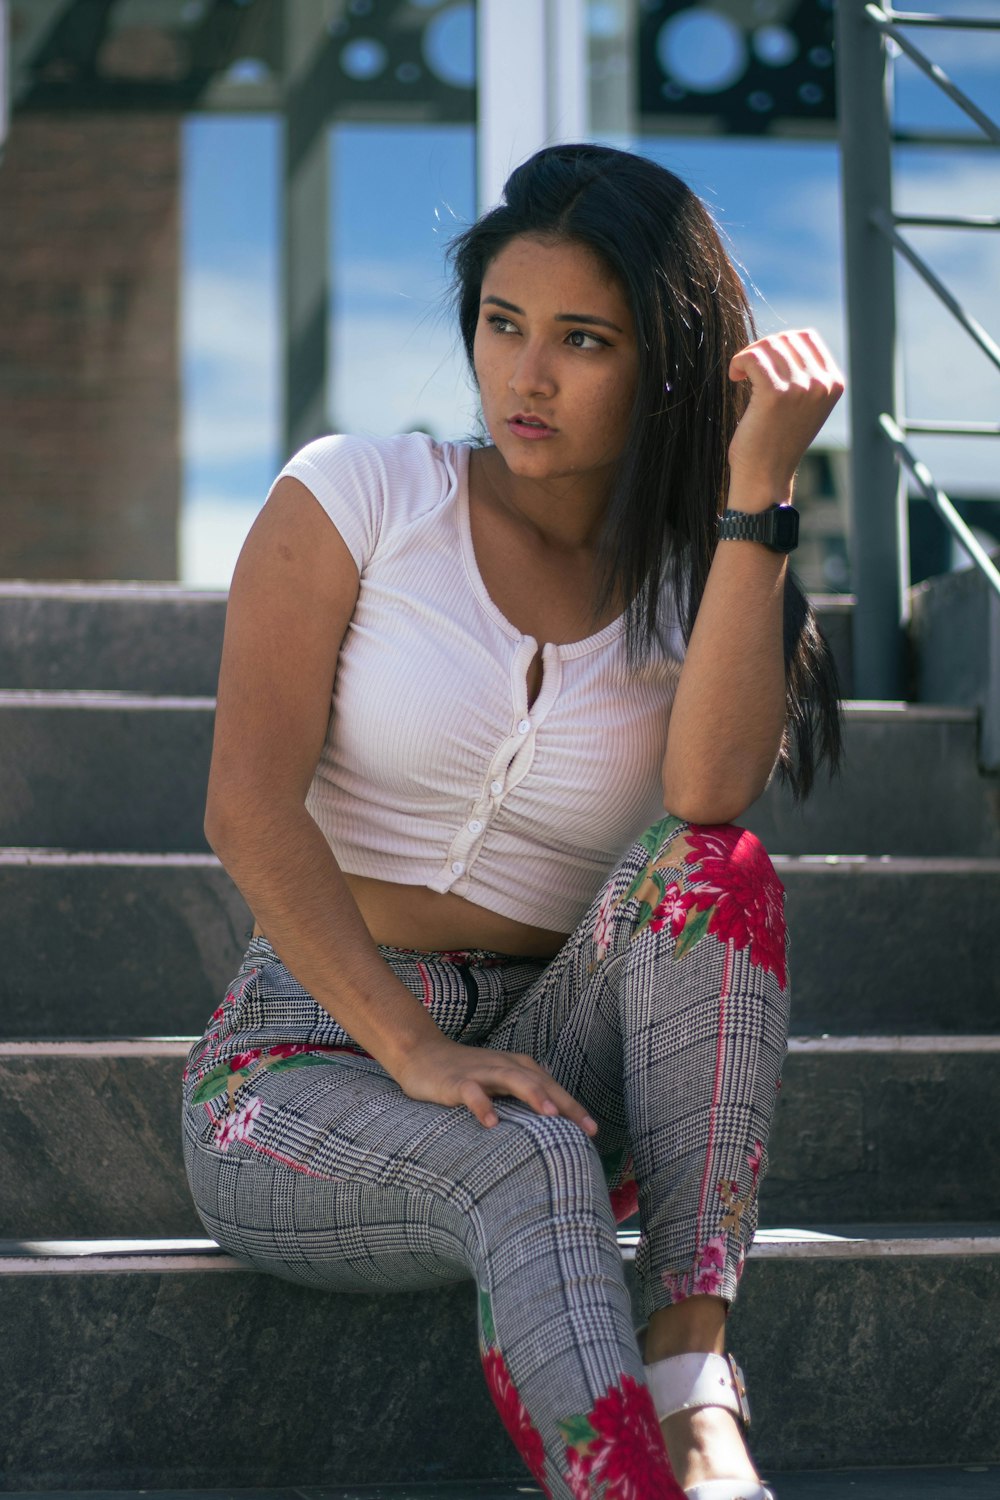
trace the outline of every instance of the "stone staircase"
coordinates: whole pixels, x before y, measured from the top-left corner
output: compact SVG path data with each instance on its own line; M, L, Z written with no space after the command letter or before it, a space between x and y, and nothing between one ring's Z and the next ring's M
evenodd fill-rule
M397 1486L430 1499L534 1492L484 1390L474 1345L471 1285L408 1296L326 1296L247 1271L207 1242L188 1199L179 1153L178 1094L181 1059L234 970L250 930L247 909L204 843L201 824L225 597L163 586L0 584L0 911L4 912L0 997L0 1489L10 1492L271 1488ZM976 708L850 702L846 775L799 810L774 787L746 819L777 858L793 932L793 1030L762 1201L762 1229L749 1261L730 1336L752 1382L755 1453L784 1500L839 1494L888 1500L888 1468L907 1468L896 1495L1000 1497L1000 974L996 960L1000 841L996 780L978 770ZM821 617L849 684L849 604L824 600ZM635 1237L624 1230L620 1245L629 1270Z

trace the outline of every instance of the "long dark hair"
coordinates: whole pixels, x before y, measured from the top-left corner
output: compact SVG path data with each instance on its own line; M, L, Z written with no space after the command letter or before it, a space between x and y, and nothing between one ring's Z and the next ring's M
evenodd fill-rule
M584 144L547 147L516 169L505 184L503 200L453 241L450 251L459 324L470 368L485 269L511 238L524 234L575 241L596 254L620 283L630 304L638 341L639 373L629 438L618 469L600 540L604 584L597 611L619 596L627 601L626 649L633 667L646 659L663 628L663 583L670 584L686 642L690 637L716 546L716 521L726 502L729 444L748 399L748 382L729 381L728 363L755 335L752 313L742 283L702 202L676 175L644 158L604 146ZM837 671L812 609L789 571L784 597L784 647L787 711L778 769L798 799L809 794L818 762L826 760L833 775L843 752Z

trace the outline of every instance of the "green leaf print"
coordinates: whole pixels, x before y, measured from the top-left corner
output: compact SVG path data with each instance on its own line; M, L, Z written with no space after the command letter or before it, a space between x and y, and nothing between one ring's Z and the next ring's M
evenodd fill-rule
M226 1093L229 1081L233 1075L228 1064L224 1063L211 1070L198 1084L192 1095L192 1104L204 1104Z
M277 1058L272 1061L265 1058L262 1061L270 1073L323 1064L328 1061L328 1057L307 1053L283 1058Z
M652 916L654 908L646 901L642 901L638 908L637 919L634 930L633 936L637 936L648 924Z
M490 1297L486 1291L480 1288L479 1295L480 1320L484 1345L488 1348L494 1346L497 1342Z
M675 959L681 959L705 936L714 908L711 907L703 911L699 912L693 908L689 910L685 925L676 942L673 955Z
M649 853L654 858L670 835L680 824L681 820L673 815L668 815L650 827L640 838L639 842Z
M557 1422L557 1426L565 1441L567 1447L581 1449L587 1446L597 1438L598 1434L586 1414L577 1414Z

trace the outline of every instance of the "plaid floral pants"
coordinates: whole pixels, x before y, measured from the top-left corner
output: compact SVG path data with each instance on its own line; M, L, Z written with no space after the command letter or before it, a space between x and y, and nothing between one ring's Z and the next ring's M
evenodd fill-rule
M634 845L558 955L548 963L481 952L427 953L383 947L380 954L449 1036L464 1043L531 1054L588 1110L600 1127L594 1140L565 1118L541 1116L513 1097L494 1101L499 1124L488 1131L465 1109L412 1100L298 984L263 938L252 941L239 975L189 1056L184 1083L184 1153L195 1204L208 1233L232 1254L263 1270L330 1291L409 1289L472 1277L477 1286L480 1350L487 1382L504 1424L537 1482L551 1496L609 1500L679 1497L647 1390L614 1226L639 1209L637 1265L643 1315L694 1294L711 1294L732 1301L756 1224L758 1188L766 1167L766 1143L786 1045L788 1006L783 889L758 839L738 827L691 825L668 816Z

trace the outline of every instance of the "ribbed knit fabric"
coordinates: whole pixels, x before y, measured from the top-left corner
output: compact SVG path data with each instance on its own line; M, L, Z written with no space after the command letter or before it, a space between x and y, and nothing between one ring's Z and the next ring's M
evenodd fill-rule
M627 846L663 812L660 774L669 717L684 649L679 625L670 632L663 648L638 674L626 671L623 616L590 637L570 644L542 646L543 681L529 709L526 676L539 644L507 621L487 593L476 563L468 514L468 446L412 434L385 439L325 437L306 445L280 472L300 480L324 507L351 552L362 578L358 602L340 654L329 732L306 803L345 872L454 893L509 918L558 931L571 931Z

